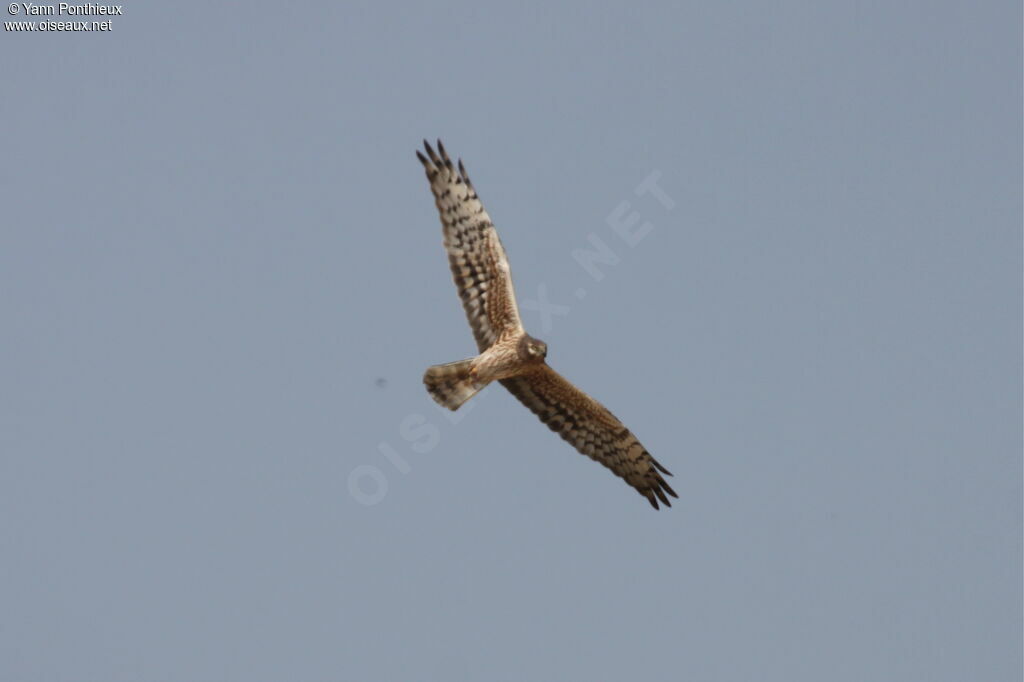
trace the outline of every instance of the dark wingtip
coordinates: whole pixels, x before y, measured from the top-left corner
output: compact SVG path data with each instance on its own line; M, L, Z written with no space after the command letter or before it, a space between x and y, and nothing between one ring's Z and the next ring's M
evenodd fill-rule
M651 461L655 468L661 472L671 477L673 474L659 463L659 462L651 457Z
M418 158L422 164L426 167L429 163L427 158L418 150L415 153Z
M454 168L451 160L441 140L438 138L437 143L438 150L441 157L442 161L447 168L454 171Z
M425 150L426 150L428 156L435 166L440 166L441 162L437 154L426 139L423 140Z
M672 505L668 496L678 499L678 495L664 479L655 474L655 480L645 489L640 491L648 500L655 509L660 509L659 502L669 509Z
M662 480L661 485L664 490L673 497L679 498L678 494L674 491L668 483Z

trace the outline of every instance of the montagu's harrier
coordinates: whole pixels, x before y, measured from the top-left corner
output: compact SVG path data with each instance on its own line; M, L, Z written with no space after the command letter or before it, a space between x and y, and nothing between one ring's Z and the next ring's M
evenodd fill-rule
M450 268L481 355L473 358L428 368L423 378L428 392L440 404L454 411L492 381L499 381L544 423L582 453L603 464L643 495L656 510L660 503L671 506L667 495L678 497L661 474L672 475L658 463L625 426L610 411L546 365L547 345L524 331L518 311L508 261L499 237L460 160L456 168L439 140L436 151L425 141L426 156L416 152L424 167L440 216Z

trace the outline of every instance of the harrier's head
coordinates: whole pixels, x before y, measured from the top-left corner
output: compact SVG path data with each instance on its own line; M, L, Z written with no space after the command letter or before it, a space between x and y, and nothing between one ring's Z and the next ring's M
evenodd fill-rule
M532 337L525 333L519 343L518 351L521 358L526 361L535 362L539 362L543 361L547 353L547 347L546 343Z

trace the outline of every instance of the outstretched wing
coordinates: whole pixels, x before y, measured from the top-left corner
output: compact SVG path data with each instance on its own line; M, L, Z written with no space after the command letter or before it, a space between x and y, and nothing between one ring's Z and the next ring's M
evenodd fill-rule
M609 468L646 498L655 509L659 509L659 501L667 506L671 504L666 494L678 497L661 474L672 475L655 460L636 438L609 410L572 384L544 363L533 367L524 374L500 382L550 428L582 453Z
M506 331L522 330L507 258L494 226L483 206L460 160L456 169L439 139L437 154L425 140L426 157L417 150L417 155L424 166L441 220L451 271L480 352L486 350Z

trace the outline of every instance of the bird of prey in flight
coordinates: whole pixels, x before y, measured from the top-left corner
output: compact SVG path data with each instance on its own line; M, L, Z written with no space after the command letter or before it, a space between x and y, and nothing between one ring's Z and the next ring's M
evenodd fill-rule
M455 166L439 139L436 151L424 140L425 154L418 151L440 216L451 272L480 353L476 357L428 368L423 380L433 400L454 411L492 381L498 381L548 426L581 453L601 463L644 496L655 509L671 505L668 496L678 497L661 474L671 475L609 410L568 381L546 363L547 344L527 334L520 319L507 258L496 230L472 184L461 160Z

